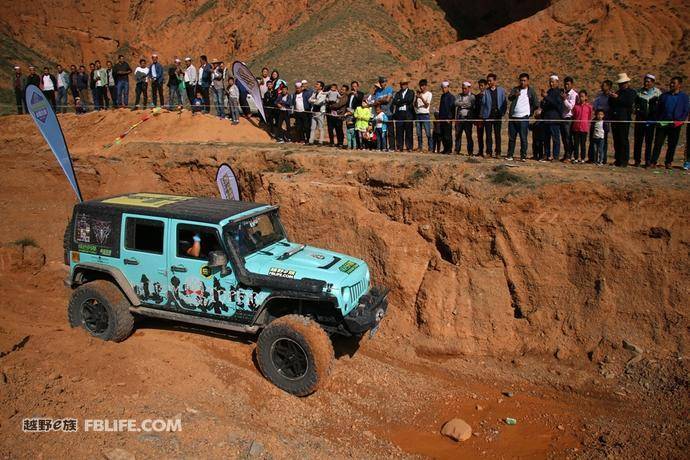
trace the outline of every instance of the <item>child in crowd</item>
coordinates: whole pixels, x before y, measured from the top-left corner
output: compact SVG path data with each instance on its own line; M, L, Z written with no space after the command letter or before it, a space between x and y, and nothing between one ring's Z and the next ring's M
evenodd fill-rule
M84 114L86 113L86 109L83 104L80 97L77 96L75 99L75 110L76 114Z
M382 151L388 152L387 139L387 128L388 118L387 116L380 105L376 107L375 126L376 146L377 150Z
M434 119L432 122L432 135L434 148L433 151L435 153L441 153L441 124L437 121L439 117L439 113L437 110L434 114Z
M367 128L372 117L371 109L365 99L362 103L362 105L356 108L354 113L355 123L355 129L358 141L358 147L360 150L363 149L364 143L364 136L367 131Z
M590 130L590 126L593 115L593 108L588 102L588 94L586 90L580 90L576 103L572 111L573 115L572 132L574 141L573 154L573 163L585 163L587 136ZM578 159L578 150L580 154Z
M228 103L232 120L232 124L235 125L239 123L240 105L239 99L240 95L238 86L236 85L233 77L229 77L228 80L229 89L228 90Z
M592 146L593 156L593 161L598 165L604 164L603 151L605 131L604 130L604 122L605 114L604 110L600 109L595 112L595 118L593 123L592 136L590 142Z
M541 120L542 112L541 108L534 111L534 117L536 121L530 124L529 129L532 130L532 139L533 159L542 162L544 161L544 151L545 131L546 127L545 123Z
M355 127L355 121L352 111L347 111L345 115L346 135L347 145L347 149L354 150L357 146Z
M198 90L195 97L192 101L192 112L193 114L200 113L203 111L203 101L200 90L199 92Z
M330 104L337 102L340 95L338 91L338 89L337 84L333 83L335 84L331 84L328 92L326 92L326 100L327 106Z
M363 141L365 145L366 150L374 150L376 147L376 134L375 134L373 125L370 121L363 135Z

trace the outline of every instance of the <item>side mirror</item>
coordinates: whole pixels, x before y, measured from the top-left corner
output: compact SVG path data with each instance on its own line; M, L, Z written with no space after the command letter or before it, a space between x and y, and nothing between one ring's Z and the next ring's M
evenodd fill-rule
M212 269L220 269L222 277L231 273L230 269L227 267L228 261L227 255L222 251L211 251L208 256L208 267Z

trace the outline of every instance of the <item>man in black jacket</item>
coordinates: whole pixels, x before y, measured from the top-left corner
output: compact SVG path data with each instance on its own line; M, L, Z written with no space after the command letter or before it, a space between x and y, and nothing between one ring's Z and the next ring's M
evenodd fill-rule
M347 98L346 107L347 111L354 113L354 110L361 105L364 98L364 93L359 90L360 85L358 81L352 81L350 85L350 91Z
M473 114L473 118L478 119L480 118L480 110L482 103L484 90L486 89L487 84L487 80L482 78L483 79L478 80L478 86L479 92L475 96L475 109ZM485 127L483 121L476 121L478 148L478 155L484 157L484 145Z
M635 102L635 111L637 123L634 126L634 158L635 166L641 166L642 149L643 143L645 144L645 166L650 165L656 124L654 120L661 92L655 85L655 75L647 74L644 78L644 82L643 87L638 90Z
M564 106L564 93L563 89L559 87L559 79L557 75L551 75L549 79L549 87L548 91L542 90L542 99L541 103L542 117L545 121L544 143L544 154L547 161L559 160L561 132L560 127ZM553 151L553 157L550 156Z
M15 95L17 111L18 115L22 115L25 110L24 91L26 85L25 82L26 79L22 76L21 69L19 66L14 66L15 72L13 76L13 87Z
M443 145L443 154L451 154L453 146L452 133L452 121L445 121L454 119L455 97L450 91L450 84L447 80L441 83L442 93L439 106L438 118L444 121L440 121L441 135L441 141Z
M41 77L37 74L34 66L29 66L29 74L27 77L26 82L26 86L32 84L40 88L41 84Z
M630 80L626 73L620 73L616 82L619 86L619 91L609 93L609 98L613 122L611 130L614 144L615 156L614 166L627 167L630 155L629 133L635 101L637 94L630 86Z
M269 134L274 135L277 124L277 112L275 108L275 101L277 97L277 92L274 87L274 81L270 79L266 81L266 90L262 99L265 115L266 113L266 123Z
M400 90L394 96L392 102L394 109L394 118L396 121L396 150L403 151L403 145L407 151L412 151L413 145L413 128L414 112L413 107L415 96L413 91L409 89L409 79L405 77L400 82Z
M509 104L509 133L508 152L507 159L512 161L518 134L520 138L520 157L521 161L526 161L528 142L527 138L529 127L529 118L539 106L538 103L536 93L529 83L529 76L526 72L519 75L519 85L513 88L508 96Z

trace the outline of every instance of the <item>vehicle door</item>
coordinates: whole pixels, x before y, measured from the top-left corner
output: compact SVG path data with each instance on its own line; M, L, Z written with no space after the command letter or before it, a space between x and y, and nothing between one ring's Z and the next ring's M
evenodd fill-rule
M121 235L122 247L121 255L122 265L122 271L142 303L160 307L166 307L168 303L168 284L166 252L166 235L169 219L124 213L122 217Z
M236 277L229 264L226 274L222 274L218 268L212 269L208 266L209 253L213 251L224 251L219 229L214 226L187 221L173 219L169 236L169 243L173 248L169 262L169 279L172 297L180 310L194 312L203 316L223 317L238 322L251 322L255 309L250 308L253 290L238 289Z

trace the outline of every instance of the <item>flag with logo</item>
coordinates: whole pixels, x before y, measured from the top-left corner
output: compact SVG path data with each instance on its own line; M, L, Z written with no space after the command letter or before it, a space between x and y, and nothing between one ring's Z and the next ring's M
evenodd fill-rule
M232 67L233 73L237 82L242 85L251 96L256 106L264 121L266 120L260 90L259 84L251 71L243 62L235 61Z
M223 199L239 201L240 197L238 185L235 175L230 166L224 163L219 168L216 175L216 180L221 196Z
M27 108L38 128L51 149L76 194L79 201L83 200L77 179L75 175L71 157L61 128L59 122L51 105L39 88L34 85L28 85L24 95Z

